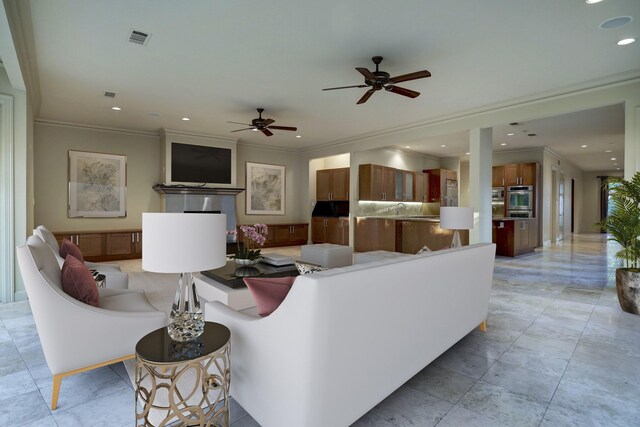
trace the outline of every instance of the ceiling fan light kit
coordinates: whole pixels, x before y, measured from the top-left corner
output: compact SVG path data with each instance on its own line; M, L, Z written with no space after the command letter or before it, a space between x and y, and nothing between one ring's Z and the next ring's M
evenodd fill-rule
M396 83L430 77L431 73L427 70L423 70L394 77L391 77L389 73L379 70L379 65L384 58L381 56L375 56L371 58L376 67L375 71L371 71L366 68L360 67L354 68L363 75L365 79L365 84L327 88L323 89L323 91L352 88L360 88L371 87L365 93L357 102L357 104L363 104L377 91L384 89L389 92L411 98L415 98L421 94L419 92L404 88L396 85Z
M269 118L265 119L261 116L264 111L264 108L257 108L258 114L259 112L259 117L252 120L250 124L245 123L233 122L229 121L228 123L244 125L249 127L231 131L232 132L237 132L247 130L258 131L262 132L266 136L271 136L274 134L269 130L297 131L297 127L283 126L276 126L272 124L275 123L275 120Z

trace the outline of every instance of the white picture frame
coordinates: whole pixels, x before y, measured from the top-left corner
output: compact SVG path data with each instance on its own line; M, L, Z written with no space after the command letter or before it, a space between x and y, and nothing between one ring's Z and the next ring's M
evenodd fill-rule
M68 217L126 217L126 155L97 153L69 150L69 179L68 187L69 194Z
M285 215L285 191L286 169L284 165L275 165L259 163L246 162L246 199L245 210L247 215Z

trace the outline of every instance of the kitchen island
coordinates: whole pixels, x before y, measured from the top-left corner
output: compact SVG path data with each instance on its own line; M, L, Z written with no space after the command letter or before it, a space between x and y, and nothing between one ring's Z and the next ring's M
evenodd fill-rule
M425 245L432 250L437 250L450 247L454 231L440 229L440 216L369 216L355 218L355 240L354 251L359 252L365 252L377 250L383 250L414 254ZM459 230L460 235L463 245L467 245L469 241L469 230Z
M496 255L514 257L534 252L536 246L538 246L538 222L537 218L494 218L492 221L492 240L496 245Z

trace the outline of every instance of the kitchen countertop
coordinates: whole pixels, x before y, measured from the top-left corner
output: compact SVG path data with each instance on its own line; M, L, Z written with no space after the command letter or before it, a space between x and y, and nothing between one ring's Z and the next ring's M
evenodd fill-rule
M397 216L361 216L355 218L376 219L385 219L405 221L415 221L436 222L440 222L440 216L407 216L399 215Z
M538 219L536 218L512 218L506 217L504 218L492 218L492 221L498 221L502 222L503 221L508 221L525 220L529 220L533 221Z

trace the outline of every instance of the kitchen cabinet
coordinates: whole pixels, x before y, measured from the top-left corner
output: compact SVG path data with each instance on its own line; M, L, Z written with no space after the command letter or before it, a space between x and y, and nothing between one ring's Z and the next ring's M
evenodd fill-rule
M320 201L326 201L349 200L350 168L338 168L336 169L330 169L318 170L316 173L316 199Z
M142 254L142 242L140 230L116 230L112 231L93 231L71 232L53 232L59 243L65 238L76 244L79 248L85 260L94 262L111 261L115 260L140 258Z
M379 165L369 164L364 164L359 166L359 200L376 201L391 201L395 200L395 183L396 185L395 169Z
M493 166L492 171L492 187L501 187L505 186L505 167L503 166Z
M441 206L458 206L458 190L457 173L454 171L443 169L430 169L422 171L428 175L428 194L427 201L433 203L440 203Z
M308 224L304 223L298 223L294 224L267 224L268 232L265 243L262 247L265 248L269 247L288 246L307 244L308 238ZM238 225L238 238L241 243L244 237Z
M314 244L321 243L331 243L341 245L349 245L349 222L348 218L324 217L316 217L312 219L312 241Z
M448 230L440 229L440 221L409 220L401 220L401 243L400 245L402 253L415 254L425 245L431 250L438 250L450 247L453 238L454 230ZM468 245L469 238L469 234L468 230L459 230L461 241L463 245Z
M537 219L520 219L518 220L494 220L492 223L492 240L496 245L496 255L514 257L528 253L534 252L536 246L538 246L538 224Z
M510 186L523 185L532 186L536 184L536 179L537 163L521 163L517 164L510 164L504 165L504 186Z
M354 237L355 238L354 251L359 252L366 252L376 250L396 251L396 222L394 219L378 218L362 218L356 218L355 224Z
M423 202L423 203L428 201L428 175L421 172L414 173L415 185L414 197L413 201L419 202Z

